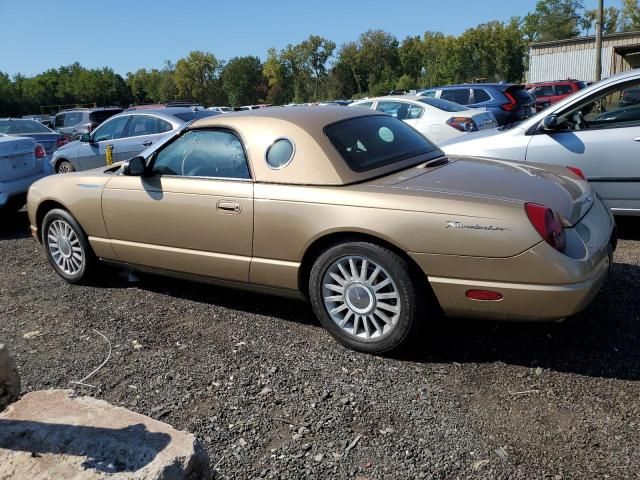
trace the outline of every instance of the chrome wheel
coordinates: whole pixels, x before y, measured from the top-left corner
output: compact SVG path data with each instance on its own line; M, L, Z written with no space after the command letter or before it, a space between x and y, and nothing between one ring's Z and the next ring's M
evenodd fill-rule
M69 173L74 171L74 169L70 162L66 161L63 161L59 164L58 169L58 173Z
M81 271L85 261L84 253L79 239L76 233L68 223L59 219L57 219L49 224L47 231L47 246L53 260L58 268L64 273L72 276L77 274Z
M388 335L395 327L401 312L401 306L400 297L396 283L384 268L364 256L347 256L334 261L325 272L323 279L322 296L326 310L333 321L347 334L362 340L377 340Z

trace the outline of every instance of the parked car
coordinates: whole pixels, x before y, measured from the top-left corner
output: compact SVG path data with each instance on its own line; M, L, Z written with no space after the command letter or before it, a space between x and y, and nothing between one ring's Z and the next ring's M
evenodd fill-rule
M450 101L436 98L404 95L400 96L387 96L354 102L348 106L353 107L365 107L386 113L407 123L412 126L436 144L448 139L460 136L470 132L488 129L497 127L496 119L492 113L483 109L472 109Z
M220 106L211 106L206 109L206 110L215 112L220 113L228 113L233 111L234 110L230 107Z
M309 299L323 326L343 344L358 350L378 353L401 347L422 322L431 322L436 311L458 316L537 321L563 318L584 308L596 294L607 275L615 242L613 217L587 183L567 167L513 164L502 161L444 157L442 152L408 124L390 116L363 108L325 107L271 108L201 119L177 131L169 140L120 165L44 179L31 187L27 203L32 232L39 239L54 270L69 283L88 281L98 258L149 271Z
M539 111L580 90L586 88L586 82L570 79L565 80L542 82L526 85L527 91L535 97L536 103L536 110Z
M541 162L562 165L575 165L582 170L597 192L617 215L640 215L640 107L621 106L628 91L640 88L640 69L614 76L592 85L557 103L536 115L509 129L475 133L463 138L445 142L442 147L446 154L459 155L488 156L507 160Z
M183 107L164 107L156 109L143 109L130 108L126 111L111 117L92 132L83 134L79 140L70 143L57 150L51 158L51 164L56 173L66 173L82 170L86 170L105 165L107 148L111 148L113 162L125 160L133 157L156 142L169 132L175 131L185 123L197 119L217 115L216 112Z
M63 135L55 132L36 120L11 118L0 119L0 133L16 136L20 136L32 138L38 143L43 146L47 155L51 156L56 149L67 143L67 141Z
M53 121L53 116L49 115L25 115L21 118L35 120L41 123L47 127L52 129Z
M525 90L523 85L505 84L489 84L482 83L478 84L467 84L433 88L420 91L416 95L444 99L473 108L485 108L493 113L499 125L508 125L523 120L535 113L535 99Z
M44 148L31 138L0 134L0 212L8 213L20 209L25 203L27 191L33 182L51 173Z
M100 107L98 108L81 108L64 110L55 115L53 122L53 129L57 132L63 134L67 140L74 140L83 134L91 132L96 127L110 117L123 111L123 108L117 107Z

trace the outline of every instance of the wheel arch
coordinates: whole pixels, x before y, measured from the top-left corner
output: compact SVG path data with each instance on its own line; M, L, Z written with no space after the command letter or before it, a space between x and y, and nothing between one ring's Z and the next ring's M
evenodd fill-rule
M335 231L320 236L312 241L308 246L304 252L298 273L298 286L299 290L307 299L309 295L309 282L311 270L315 260L322 252L335 245L348 242L366 242L375 244L391 250L406 261L409 266L411 277L418 281L418 285L424 285L428 293L437 305L437 299L430 285L427 273L408 255L406 251L391 242L371 233L354 231Z
M36 222L36 226L38 234L38 239L42 244L42 224L44 219L48 212L54 209L62 209L71 213L67 207L61 203L55 200L48 199L43 201L38 205L35 218Z

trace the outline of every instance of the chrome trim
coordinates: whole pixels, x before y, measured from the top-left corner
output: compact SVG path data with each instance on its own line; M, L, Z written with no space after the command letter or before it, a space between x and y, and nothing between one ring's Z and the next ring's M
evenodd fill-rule
M266 150L264 158L267 165L271 170L281 170L287 167L291 163L295 156L296 150L295 142L289 137L282 136L275 139L269 146ZM289 158L285 163L278 167L272 166L268 161L267 157L271 148L280 140L286 140L291 144L292 148L292 152Z

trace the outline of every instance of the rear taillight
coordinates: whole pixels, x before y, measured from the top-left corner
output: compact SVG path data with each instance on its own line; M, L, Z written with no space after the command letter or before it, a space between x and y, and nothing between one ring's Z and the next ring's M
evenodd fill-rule
M61 137L56 140L56 148L59 148L68 143L68 141L65 137Z
M557 214L551 209L542 205L534 203L526 203L525 208L528 218L535 229L546 242L558 251L563 252L566 245L566 235L564 227Z
M478 127L473 119L468 117L453 117L445 121L448 125L460 131L464 132L468 132L477 131Z
M573 166L567 166L567 169L574 173L575 174L579 177L584 180L586 180L586 178L583 172L580 168Z
M46 156L46 152L42 145L38 144L36 144L34 154L35 154L35 158L40 159L45 157Z
M509 103L502 105L501 108L506 111L510 111L514 110L517 106L517 102L513 96L508 92L504 92L505 97L508 99Z

